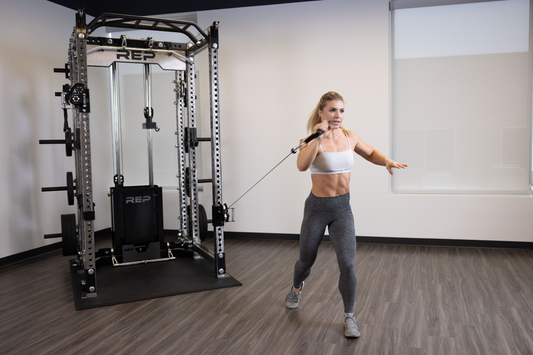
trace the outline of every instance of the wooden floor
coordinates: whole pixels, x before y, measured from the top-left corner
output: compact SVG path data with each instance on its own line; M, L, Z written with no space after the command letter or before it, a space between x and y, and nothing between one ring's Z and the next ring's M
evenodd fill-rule
M67 258L57 252L0 269L0 354L230 354L443 354L447 355L462 354L533 354L533 251L373 245L359 244L356 259L356 270L358 279L356 317L362 329L360 339L346 339L343 334L341 297L337 290L338 271L331 243L323 243L311 276L307 279L302 302L297 310L284 309L284 299L291 283L293 266L298 254L298 242L226 240L227 269L230 274L242 282L243 286L81 311L75 311Z

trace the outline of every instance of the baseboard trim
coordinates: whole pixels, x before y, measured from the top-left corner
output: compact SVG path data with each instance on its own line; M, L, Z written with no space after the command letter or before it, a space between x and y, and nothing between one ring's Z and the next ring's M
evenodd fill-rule
M467 248L515 249L533 250L533 242L499 241L477 240L441 239L402 238L382 237L373 237L357 236L357 240L358 244L377 244L400 245L423 246L456 247ZM226 239L261 240L281 240L292 241L299 240L299 234L259 233L237 232L225 232L224 235ZM329 236L325 235L323 241L329 241Z
M510 249L533 250L533 242L473 240L443 239L396 238L386 237L373 237L357 236L357 240L358 244L376 244L399 245L421 246L444 247L477 248L502 249ZM269 233L241 232L230 232L226 231L223 236L227 239L258 240L295 241L299 240L299 234ZM62 249L62 241L52 244L9 256L0 259L0 268ZM95 238L107 236L111 235L111 228L108 228L95 232ZM176 230L164 230L165 235L174 235L179 232ZM329 236L325 235L323 241L329 241Z

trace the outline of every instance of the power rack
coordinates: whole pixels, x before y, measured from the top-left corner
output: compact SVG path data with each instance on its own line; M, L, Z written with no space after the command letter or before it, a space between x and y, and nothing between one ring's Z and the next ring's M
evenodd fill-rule
M205 258L213 262L214 277L227 278L224 245L224 224L230 220L230 210L222 201L222 188L218 59L218 22L214 22L205 32L193 22L149 17L104 13L87 24L84 10L76 12L76 23L70 41L67 64L53 71L63 73L70 82L55 96L61 96L61 106L64 112L64 140L41 140L40 144L65 144L66 155L75 157L75 173L67 172L67 187L45 187L41 191L67 191L69 205L77 204L77 214L61 215L61 233L45 235L45 238L62 238L63 255L77 255L69 264L76 272L81 288L81 298L97 297L97 265L112 264L116 266L172 260L177 254ZM90 115L91 107L87 68L91 66L110 67L113 131L114 185L111 189L112 237L112 248L96 250L94 234L95 207L93 199ZM164 70L175 71L177 160L177 172L180 201L179 211L180 229L175 242L165 242L163 235L162 189L153 182L152 143L152 131L158 130L151 102L151 65L158 65ZM117 68L119 62L143 64L145 101L143 129L147 130L149 183L144 186L125 186L120 164L121 150L120 131L119 86ZM207 49L209 57L210 137L202 138L197 136L195 80L195 54ZM102 26L172 32L186 35L190 41L186 43L158 42L151 38L136 40L123 35L119 38L91 37L91 33ZM197 148L200 142L211 142L211 179L199 179L197 168ZM206 211L198 201L198 183L211 183L213 191L212 220L207 220ZM201 244L207 239L207 223L213 224L213 251ZM68 121L68 110L72 112L71 127Z

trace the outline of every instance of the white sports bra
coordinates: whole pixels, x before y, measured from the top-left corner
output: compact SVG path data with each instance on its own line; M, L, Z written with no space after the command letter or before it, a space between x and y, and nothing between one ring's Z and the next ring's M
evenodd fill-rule
M351 172L354 162L353 152L350 141L346 132L344 132L349 144L349 149L345 151L337 152L324 152L322 147L320 144L321 154L317 156L313 162L310 167L311 173L312 174L330 175Z

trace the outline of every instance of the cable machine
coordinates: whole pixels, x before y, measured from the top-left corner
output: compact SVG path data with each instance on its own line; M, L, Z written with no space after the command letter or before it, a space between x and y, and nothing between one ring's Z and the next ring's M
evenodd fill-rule
M68 54L69 60L64 67L53 71L63 73L70 80L56 96L61 96L61 107L64 113L64 140L41 140L40 144L65 144L66 155L75 157L75 172L66 174L67 186L42 188L42 191L67 191L68 205L77 204L77 214L61 215L61 234L45 234L45 238L62 238L63 255L77 255L70 263L81 285L82 298L97 297L97 266L103 264L119 266L173 260L177 254L205 258L213 263L214 276L218 278L226 277L223 223L230 221L231 210L222 201L221 150L220 144L218 54L218 22L214 22L205 32L192 22L148 17L103 13L87 25L84 10L79 10L76 15L76 25L71 37ZM109 67L110 74L113 138L114 184L110 192L112 220L112 248L96 250L94 235L95 206L93 202L90 114L91 110L87 70L88 66ZM152 106L152 79L150 65L158 64L162 69L175 71L177 159L178 163L177 172L180 203L178 214L180 229L175 242L164 241L162 188L154 184L152 150L153 130L158 131ZM137 63L143 66L144 98L144 119L142 127L147 133L149 182L143 186L125 186L121 168L121 139L118 62ZM194 55L206 49L209 57L210 107L211 137L203 138L197 136ZM101 26L171 32L187 35L189 43L159 42L151 38L136 40L123 35L119 38L91 37L91 33ZM211 179L199 179L197 171L197 148L200 142L211 142ZM198 203L198 187L199 183L211 183L213 191L212 219L208 221L205 209ZM214 247L213 252L201 244L206 238L208 222L213 225ZM69 109L72 117L70 126L68 120ZM199 34L194 36L191 29Z

